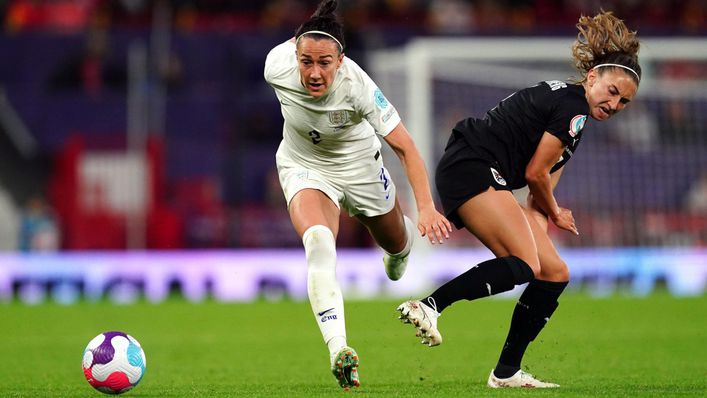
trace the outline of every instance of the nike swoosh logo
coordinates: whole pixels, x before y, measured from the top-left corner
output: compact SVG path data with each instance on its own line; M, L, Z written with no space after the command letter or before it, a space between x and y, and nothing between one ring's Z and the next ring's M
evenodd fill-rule
M318 314L318 316L322 316L331 311L334 310L334 307L331 308L324 311L316 313Z

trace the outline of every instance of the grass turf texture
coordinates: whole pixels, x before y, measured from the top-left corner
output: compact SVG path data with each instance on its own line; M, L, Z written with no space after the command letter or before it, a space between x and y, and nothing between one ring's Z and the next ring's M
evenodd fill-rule
M398 301L347 302L349 342L361 356L361 388L344 394L330 373L327 354L307 302L235 304L202 303L192 304L176 300L157 305L144 303L119 307L105 303L84 303L72 306L0 304L0 397L103 397L84 380L80 365L83 350L89 340L102 331L117 330L128 332L140 341L147 355L147 372L140 385L123 396L134 397L338 397L349 394L365 397L514 397L523 396L602 397L707 397L707 297L678 299L661 294L645 298L617 297L596 300L575 293L563 297L557 313L526 355L524 367L537 376L563 385L560 390L489 390L485 384L489 371L495 365L515 301L487 299L458 303L446 311L439 324L445 340L442 346L431 348L420 345L412 327L395 320Z

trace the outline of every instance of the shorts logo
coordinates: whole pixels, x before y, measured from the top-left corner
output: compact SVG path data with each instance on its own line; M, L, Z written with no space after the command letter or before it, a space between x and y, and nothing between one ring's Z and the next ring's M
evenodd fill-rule
M492 168L490 168L492 175L495 181L499 184L506 187L507 183L506 181L502 176L496 169Z
M339 126L343 125L349 121L349 115L347 111L343 110L339 110L337 111L332 111L328 113L329 120L332 125Z
M587 115L577 115L572 118L569 128L569 133L571 137L575 137L583 128L587 119Z
M385 168L381 168L379 178L383 184L384 185L384 189L386 194L385 199L388 200L390 195L389 188L390 183L387 175L386 172Z
M379 108L383 109L387 108L389 104L386 98L380 89L376 88L375 92L374 93L374 99L375 103Z

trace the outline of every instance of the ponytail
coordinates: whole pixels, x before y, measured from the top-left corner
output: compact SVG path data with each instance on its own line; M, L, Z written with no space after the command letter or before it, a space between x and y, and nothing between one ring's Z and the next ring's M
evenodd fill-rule
M317 8L310 18L297 28L295 35L297 44L302 36L313 37L316 39L330 39L337 43L340 53L343 53L345 46L343 25L339 21L335 12L339 3L335 0L324 0L319 3Z
M582 83L586 78L587 73L594 68L619 68L624 70L638 85L641 77L641 70L638 60L638 54L640 46L636 31L630 31L622 20L614 16L612 12L602 11L594 17L581 16L576 26L578 30L577 38L572 47L572 52L575 65L582 75Z

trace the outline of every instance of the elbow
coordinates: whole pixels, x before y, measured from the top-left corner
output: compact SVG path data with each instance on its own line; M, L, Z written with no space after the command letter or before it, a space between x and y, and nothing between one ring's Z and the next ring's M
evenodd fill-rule
M533 172L531 171L526 171L525 175L525 179L528 185L531 186L536 186L544 181L547 177L544 173Z

